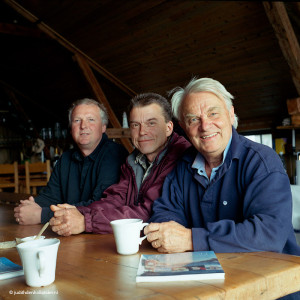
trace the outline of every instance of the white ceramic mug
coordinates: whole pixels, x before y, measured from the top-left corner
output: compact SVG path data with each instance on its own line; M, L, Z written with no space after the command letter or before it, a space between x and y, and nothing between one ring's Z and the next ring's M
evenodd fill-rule
M27 285L33 287L37 287L46 286L54 282L55 278L56 262L58 248L61 240L54 238L52 239L41 239L30 241L23 243L17 245L17 249L21 259L24 271L25 279Z
M143 219L122 219L116 220L110 222L112 227L116 244L118 254L128 255L137 253L142 242L147 236L140 237L140 231L149 223L143 223Z

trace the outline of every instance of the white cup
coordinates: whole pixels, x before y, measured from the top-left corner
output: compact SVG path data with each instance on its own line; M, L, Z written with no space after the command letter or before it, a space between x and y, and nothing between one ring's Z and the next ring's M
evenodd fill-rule
M128 255L137 253L142 242L147 236L140 237L140 232L144 227L148 225L148 223L143 223L143 219L122 219L118 220L110 221L113 231L115 240L118 253L124 255Z
M25 279L27 285L33 287L37 287L46 286L54 282L55 278L56 262L58 248L61 240L55 238L53 239L41 239L30 241L23 243L17 245L17 249L21 259L24 271Z

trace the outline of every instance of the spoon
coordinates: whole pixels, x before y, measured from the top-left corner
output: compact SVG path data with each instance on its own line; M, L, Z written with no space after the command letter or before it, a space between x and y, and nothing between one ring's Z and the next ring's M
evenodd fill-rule
M39 239L43 232L45 231L49 224L49 222L47 222L42 228L38 234L34 239L35 240Z

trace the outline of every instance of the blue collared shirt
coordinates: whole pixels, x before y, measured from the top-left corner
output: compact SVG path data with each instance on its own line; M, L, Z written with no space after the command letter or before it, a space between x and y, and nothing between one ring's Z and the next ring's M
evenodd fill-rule
M223 153L223 159L222 163L218 166L212 169L211 175L209 179L205 170L205 160L201 153L199 151L192 165L192 168L197 170L197 173L202 176L206 178L208 181L212 181L216 174L218 170L223 164L229 149L231 144L232 136L231 136L229 141Z

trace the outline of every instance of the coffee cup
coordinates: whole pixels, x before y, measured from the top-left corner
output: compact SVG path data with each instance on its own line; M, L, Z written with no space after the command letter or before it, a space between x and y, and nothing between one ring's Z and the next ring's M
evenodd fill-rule
M17 245L17 249L21 259L24 271L25 279L27 285L33 287L37 287L46 286L54 282L55 278L56 262L58 248L61 240L54 238L52 239L42 239L34 240L23 243Z
M110 222L113 230L117 251L120 254L125 255L129 255L137 253L142 242L147 236L140 237L140 232L144 227L148 225L148 223L143 223L143 219L121 219L115 220Z

